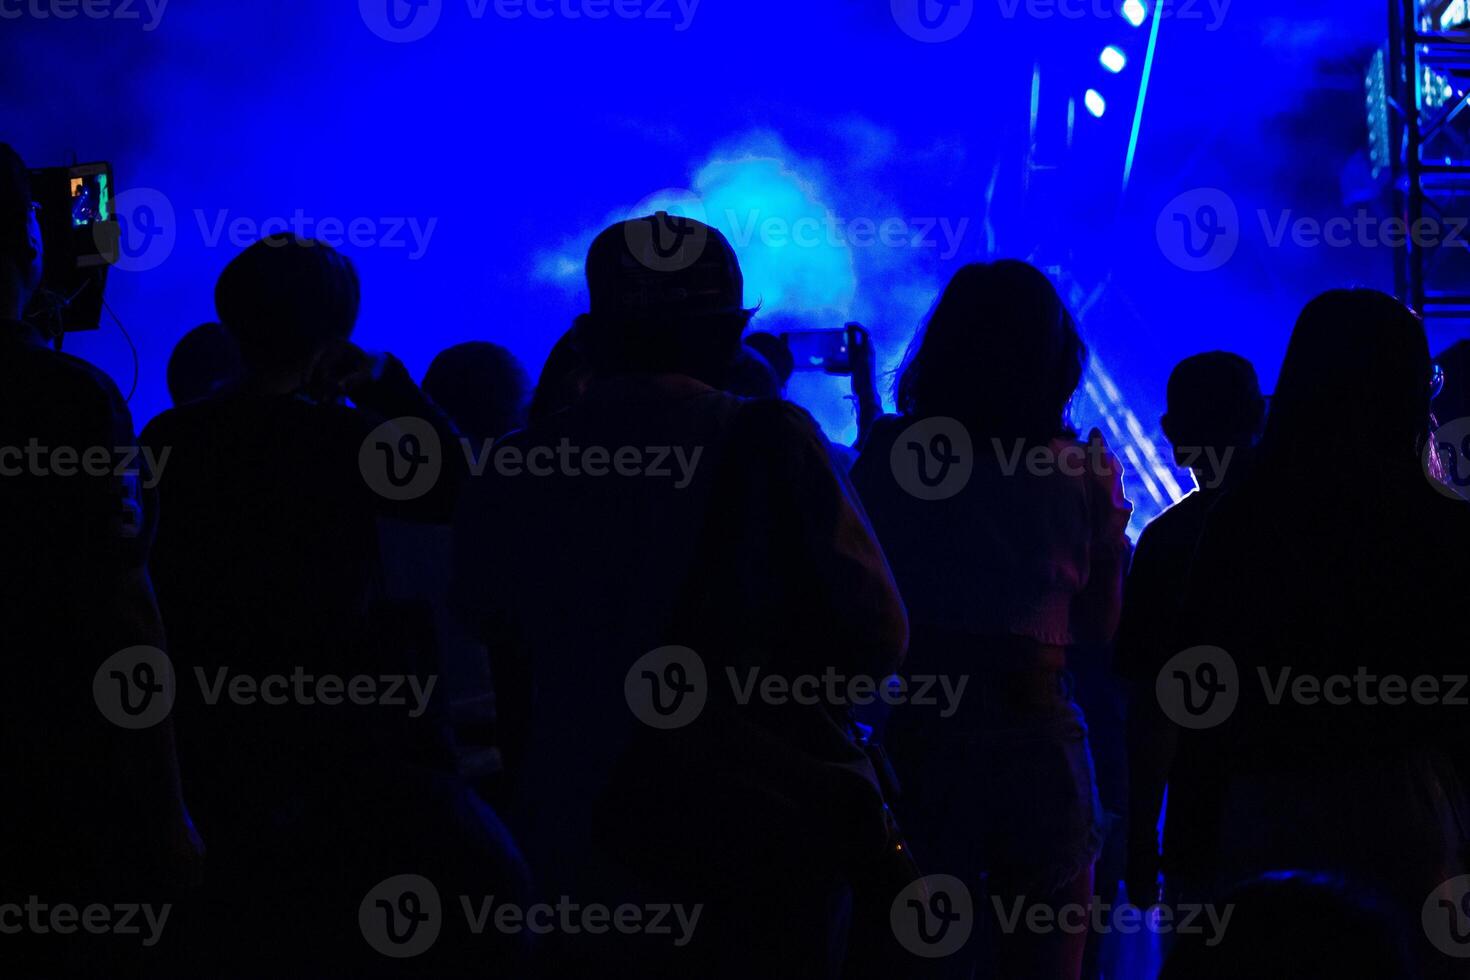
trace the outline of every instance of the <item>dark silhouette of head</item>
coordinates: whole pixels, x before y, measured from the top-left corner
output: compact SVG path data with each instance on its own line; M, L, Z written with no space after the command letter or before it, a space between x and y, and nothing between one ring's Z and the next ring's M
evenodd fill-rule
M534 423L573 405L580 399L592 377L592 368L578 346L579 329L588 316L583 313L555 345L545 361L532 396L528 413L529 421Z
M599 375L634 373L681 373L721 387L740 347L740 340L752 313L742 307L743 279L735 253L722 234L698 221L661 213L614 225L597 236L589 250L585 267L592 308L578 326L578 347Z
M1383 293L1368 289L1332 290L1311 301L1302 312L1293 331L1272 403L1262 450L1264 462L1273 467L1303 470L1350 458L1368 463L1368 471L1398 473L1419 469L1419 455L1429 432L1432 367L1423 322L1400 302Z
M524 425L529 384L526 374L518 360L505 348L489 342L475 341L455 345L439 353L432 362L423 380L423 390L447 412L464 434L476 440L497 438Z
M1060 436L1075 436L1069 417L1070 404L1085 367L1087 352L1074 320L1052 283L1038 270L1022 261L1007 260L963 266L947 285L921 333L915 337L899 374L896 397L900 413L917 417L950 416L965 424L975 435L1045 441Z
M216 308L221 321L237 341L248 376L308 367L334 342L347 340L355 326L360 300L360 284L354 267L346 257L324 243L281 233L257 241L229 263L220 276L215 291Z
M745 344L759 353L775 372L783 388L789 382L795 367L793 355L787 342L779 335L767 332L752 332L745 337Z
M1225 450L1250 450L1261 436L1265 421L1265 404L1255 370L1247 359L1232 353L1215 351L1192 356L1180 362L1171 373L1167 388L1167 410L1161 421L1164 432L1174 448L1175 462L1181 466L1191 466L1198 471L1207 458L1200 450L1213 450L1218 460Z
M235 339L221 324L211 322L195 327L180 339L171 353L167 367L167 385L174 404L180 405L206 398L230 387L243 377L244 369Z
M18 317L41 281L43 251L40 230L33 212L28 172L22 159L8 144L0 143L0 317Z
M729 373L725 389L732 394L751 399L778 399L782 397L783 383L773 368L759 352L747 346L742 346Z
M1242 886L1217 903L1219 918L1229 909L1230 917L1220 936L1207 926L1201 933L1181 934L1160 975L1160 980L1297 980L1304 977L1330 977L1336 980L1408 980L1414 977L1404 933L1391 912L1371 897L1334 878L1300 873L1273 874Z

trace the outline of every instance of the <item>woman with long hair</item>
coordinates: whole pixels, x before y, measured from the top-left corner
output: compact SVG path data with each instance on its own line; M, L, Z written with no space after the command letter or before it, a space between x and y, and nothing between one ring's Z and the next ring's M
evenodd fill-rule
M1464 872L1465 822L1460 773L1466 732L1465 709L1454 704L1466 670L1458 623L1464 608L1463 564L1470 551L1470 506L1437 487L1426 463L1435 377L1422 321L1401 303L1375 290L1330 291L1305 306L1290 340L1256 467L1210 514L1190 576L1180 651L1206 645L1217 688L1239 701L1217 725L1181 734L1171 773L1163 869L1172 894L1210 898L1245 876L1286 867L1347 875L1382 892L1414 920L1437 886ZM1424 964L1434 976L1445 956L1427 956Z
M944 976L969 977L983 958L982 975L1010 978L1076 978L1081 970L1086 916L1102 829L1085 723L1069 692L1068 649L1107 642L1118 620L1131 507L1123 495L1120 466L1096 432L1084 443L1070 424L1069 409L1088 356L1071 315L1047 277L1023 262L1003 261L962 267L947 286L901 370L896 393L900 416L880 419L852 474L909 609L912 629L908 674L915 690L936 674L958 697L935 705L915 700L896 708L886 734L904 790L899 813L916 859L927 872L957 876L971 892L985 938L943 961ZM1028 931L1026 916L1036 904L1068 917L1068 930Z

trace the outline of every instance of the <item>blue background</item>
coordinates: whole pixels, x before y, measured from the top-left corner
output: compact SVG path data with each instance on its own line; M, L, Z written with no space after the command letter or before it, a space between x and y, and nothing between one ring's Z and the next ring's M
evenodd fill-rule
M426 248L345 245L363 275L364 301L357 338L365 347L395 351L419 375L439 348L474 337L507 343L534 371L584 303L580 258L594 232L646 201L697 198L715 224L810 217L964 227L954 249L937 227L927 245L736 243L747 271L747 302L765 304L759 323L837 326L850 317L868 323L891 370L946 277L962 262L1012 255L1052 268L1083 318L1086 336L1140 435L1156 439L1164 379L1176 360L1204 349L1232 348L1254 359L1269 391L1295 314L1315 292L1353 282L1391 288L1392 253L1385 247L1272 247L1261 220L1382 213L1368 172L1362 70L1388 30L1387 3L1238 0L1221 11L1200 0L1166 6L1130 189L1120 190L1150 24L1135 29L1103 0L976 0L949 13L971 19L954 40L928 44L907 34L887 0L700 0L689 22L671 0L665 18L498 17L493 1L477 19L470 0L443 0L435 26L420 40L399 44L381 37L387 0L313 2L172 0L156 24L140 0L137 19L35 16L34 0L0 0L0 133L35 166L106 158L114 163L119 190L172 208L172 246L112 275L108 300L136 342L142 368L132 405L139 425L167 406L163 367L172 344L192 325L213 318L212 283L239 245L214 230L239 218L366 219L379 234L394 217L434 223ZM1200 188L1219 188L1238 209L1238 249L1218 270L1188 272L1158 225L1168 202ZM118 326L106 317L101 331L69 337L67 346L130 387L133 360ZM792 388L835 437L850 435L850 413L837 380L804 376ZM1122 47L1130 63L1112 76L1097 61L1105 44ZM1099 120L1079 107L1085 89L1096 87L1109 107ZM1084 423L1113 400L1078 403ZM1068 146L1068 100L1079 103ZM1032 127L1033 77L1041 79Z

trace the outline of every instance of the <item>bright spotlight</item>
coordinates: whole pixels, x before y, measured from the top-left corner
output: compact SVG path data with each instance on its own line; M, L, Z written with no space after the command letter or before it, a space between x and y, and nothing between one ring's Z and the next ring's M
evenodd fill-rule
M1118 47L1114 45L1109 45L1102 52L1100 56L1100 62L1107 70L1115 74L1121 72L1127 64L1127 58L1124 52Z
M1123 16L1135 27L1140 27L1147 17L1148 10L1142 0L1126 0L1121 9Z
M1084 102L1087 109L1094 117L1101 118L1104 114L1106 110L1106 101L1102 95L1095 89L1088 89L1084 97Z

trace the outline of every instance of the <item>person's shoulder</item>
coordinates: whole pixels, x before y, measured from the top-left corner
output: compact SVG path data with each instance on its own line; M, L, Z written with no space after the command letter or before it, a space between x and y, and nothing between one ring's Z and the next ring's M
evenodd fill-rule
M915 420L905 416L892 414L884 414L873 420L866 440L858 457L858 465L866 465L867 461L877 458L882 458L886 462L893 446L902 434Z
M822 447L825 453L825 441L818 424L807 410L784 399L770 398L744 399L734 397L734 401L724 406L731 412L733 432L738 436L760 437L778 444L808 444Z
M74 407L97 406L117 414L126 414L126 403L117 385L110 375L88 361L68 353L45 348L30 348L14 364L15 370L25 372L31 382L44 384L46 390L58 399L66 397Z
M1138 553L1149 553L1157 549L1169 548L1182 539L1196 539L1215 501L1206 494L1196 490L1186 495L1152 519L1140 532L1136 546Z

